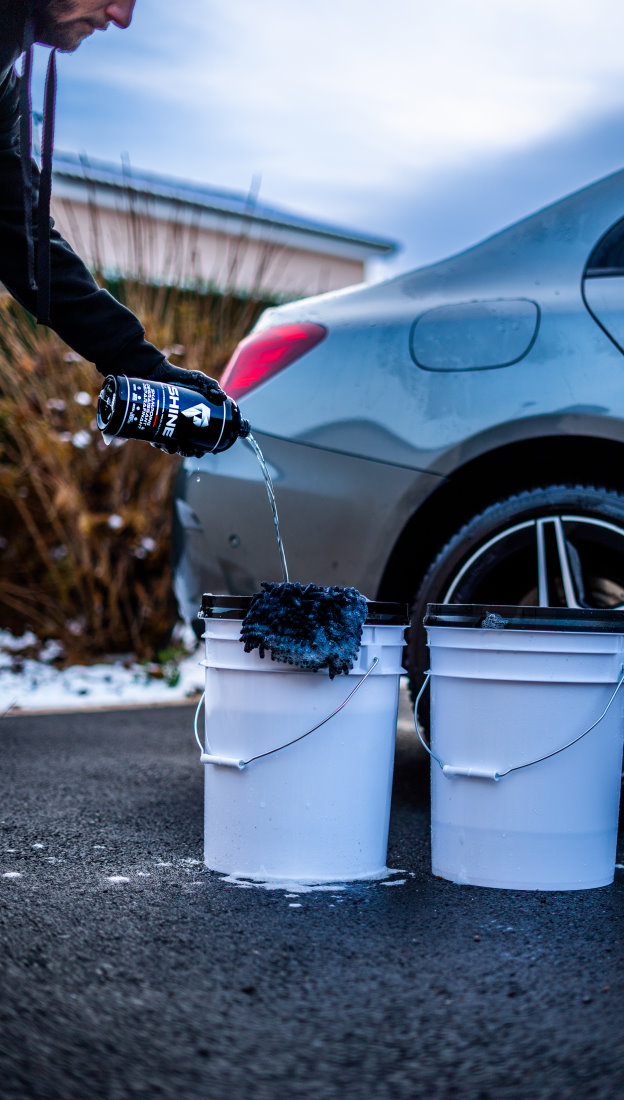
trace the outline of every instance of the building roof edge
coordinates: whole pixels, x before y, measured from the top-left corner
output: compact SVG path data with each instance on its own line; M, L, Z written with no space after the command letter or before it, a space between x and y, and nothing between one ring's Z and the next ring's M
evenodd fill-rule
M234 216L250 223L294 230L317 237L359 246L373 254L390 256L399 250L397 242L300 216L259 201L255 195L215 188L153 173L136 170L123 164L118 167L108 162L59 151L54 156L54 180L95 185L141 197L154 198L219 214Z

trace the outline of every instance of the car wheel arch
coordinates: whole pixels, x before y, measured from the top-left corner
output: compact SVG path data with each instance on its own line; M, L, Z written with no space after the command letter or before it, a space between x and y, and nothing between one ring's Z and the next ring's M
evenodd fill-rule
M411 609L411 627L407 637L404 664L409 676L411 695L415 698L428 665L427 637L423 624L428 604L450 603L488 605L515 605L624 609L624 492L585 482L581 484L547 484L507 496L490 505L457 530L433 560L416 593ZM428 720L428 702L424 703L419 717L426 724Z
M540 437L513 443L481 454L457 469L428 495L404 525L388 557L376 595L381 600L412 600L429 567L452 536L475 516L505 496L511 496L546 485L563 484L598 484L614 491L624 491L624 441L577 435Z

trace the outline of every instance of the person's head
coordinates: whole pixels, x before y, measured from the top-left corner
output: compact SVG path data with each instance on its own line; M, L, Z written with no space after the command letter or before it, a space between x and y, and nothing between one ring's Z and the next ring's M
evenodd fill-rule
M104 30L111 22L123 29L130 25L136 0L35 0L34 7L35 40L42 44L58 48L63 51L74 51L84 39L96 30Z

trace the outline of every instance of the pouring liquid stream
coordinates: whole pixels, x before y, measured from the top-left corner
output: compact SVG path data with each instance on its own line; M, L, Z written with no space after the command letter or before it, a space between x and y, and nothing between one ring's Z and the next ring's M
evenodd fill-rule
M261 449L257 441L251 432L245 437L245 440L255 453L261 469L265 482L268 497L272 512L276 535L281 564L283 581L288 584L289 578L284 548L280 531L277 507L273 485L268 468Z

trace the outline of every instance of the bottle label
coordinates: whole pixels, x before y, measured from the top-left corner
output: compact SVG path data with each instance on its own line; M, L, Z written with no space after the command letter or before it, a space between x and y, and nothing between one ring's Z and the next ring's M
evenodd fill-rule
M200 403L192 407L183 411L184 416L191 419L194 425L201 428L207 428L209 423L211 414L210 407L204 403Z
M169 392L169 406L167 410L167 420L165 425L162 430L162 435L166 437L173 437L176 426L180 406L179 391L175 385L166 383L166 387Z

